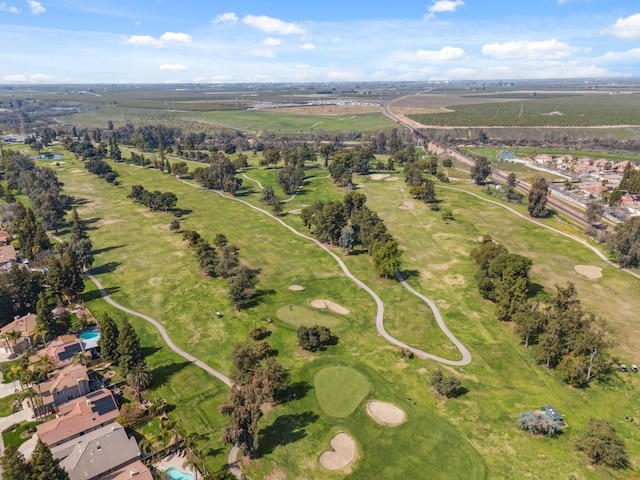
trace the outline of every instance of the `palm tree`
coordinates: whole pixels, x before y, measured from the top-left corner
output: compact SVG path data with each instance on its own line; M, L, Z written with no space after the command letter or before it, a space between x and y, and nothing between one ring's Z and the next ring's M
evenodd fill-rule
M13 381L18 381L20 385L20 389L24 391L24 386L22 382L23 376L24 367L22 363L13 364L7 373L7 377Z
M45 324L43 323L38 322L35 327L34 334L37 339L39 337L46 348L47 344L46 338L49 332L48 331Z
M130 387L132 388L137 401L140 402L140 392L148 387L152 382L153 377L151 371L145 361L142 360L130 368L126 376L126 380Z
M16 354L15 348L22 334L19 330L12 330L8 332L7 332L4 336L7 342L7 345L12 344L10 348L12 355Z

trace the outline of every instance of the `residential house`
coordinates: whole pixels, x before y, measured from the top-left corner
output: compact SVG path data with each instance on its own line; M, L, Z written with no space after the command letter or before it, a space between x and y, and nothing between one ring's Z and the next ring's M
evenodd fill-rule
M113 396L109 390L103 388L61 405L56 408L58 417L36 427L38 438L51 448L69 441L106 425L114 423L119 414L119 409Z
M49 375L48 379L38 385L38 392L41 398L41 408L46 412L52 411L55 407L90 393L88 371L85 365L77 365L71 364Z
M8 232L1 230L0 231L0 246L4 246L9 245L12 240L12 236Z
M35 314L29 314L17 318L12 322L0 328L0 347L7 353L13 352L20 353L25 351L32 345L35 335L37 319ZM20 332L20 337L15 339L11 338L8 334L15 331Z
M6 271L10 270L17 260L17 253L13 245L10 244L6 245L0 245L0 271Z
M121 468L130 464L134 461L139 460L141 452L134 437L129 437L124 428L119 423L115 422L89 432L82 436L52 447L51 451L54 458L60 460L60 464L68 473L71 480L90 480L102 478L111 473L117 472ZM131 475L131 467L129 467L129 475Z
M536 154L534 158L534 162L540 165L542 165L546 163L552 162L553 158L551 155L547 154Z
M89 361L91 358L91 353L85 350L80 339L74 335L62 335L53 340L48 346L40 350L30 357L30 363L35 363L39 361L45 356L49 358L52 365L56 368L61 368L72 363L75 356L79 354L85 356Z

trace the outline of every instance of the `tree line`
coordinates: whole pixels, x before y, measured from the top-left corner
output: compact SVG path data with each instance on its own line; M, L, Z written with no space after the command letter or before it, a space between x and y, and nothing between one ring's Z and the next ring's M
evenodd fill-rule
M398 243L389 232L382 219L366 205L366 196L359 192L348 192L341 201L317 201L312 205L302 209L301 218L305 226L322 242L327 242L333 245L337 245L347 254L353 249L355 245L359 245L371 255L378 273L386 278L393 276L400 267L401 252Z
M198 265L202 272L211 277L219 277L227 279L229 300L231 305L238 310L245 308L253 304L256 298L256 292L255 287L257 272L240 263L239 248L234 245L228 243L226 236L220 233L216 235L213 245L209 244L197 231L185 230L182 236L196 254Z
M496 303L496 317L502 321L514 321L516 331L525 347L533 346L536 360L547 367L557 369L566 383L576 387L586 386L596 375L607 373L612 368L607 351L613 344L612 335L605 320L583 309L574 284L569 281L565 286L555 285L556 293L546 302L532 298L529 272L533 263L529 258L507 252L506 248L489 237L484 237L481 245L472 250L471 257L475 265L475 276L480 295Z
M167 212L175 207L177 203L177 196L172 192L148 191L141 185L132 185L130 194L127 196L135 201L135 203L141 204L153 211L163 210L163 211Z

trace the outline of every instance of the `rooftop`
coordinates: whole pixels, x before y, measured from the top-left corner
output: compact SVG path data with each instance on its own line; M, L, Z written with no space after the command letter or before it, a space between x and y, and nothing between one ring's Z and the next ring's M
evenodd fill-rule
M35 328L37 320L35 314L28 314L23 316L4 326L0 330L0 336L4 335L9 332L14 331L20 331L23 337L32 334Z

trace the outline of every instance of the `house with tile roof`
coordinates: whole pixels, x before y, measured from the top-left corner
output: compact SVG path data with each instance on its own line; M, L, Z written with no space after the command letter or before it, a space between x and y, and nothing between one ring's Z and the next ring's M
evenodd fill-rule
M37 319L35 314L28 314L18 318L6 325L0 328L0 347L7 353L14 351L18 353L25 351L32 346L35 335L35 331ZM14 341L13 339L8 337L7 334L14 331L20 332L20 337Z

